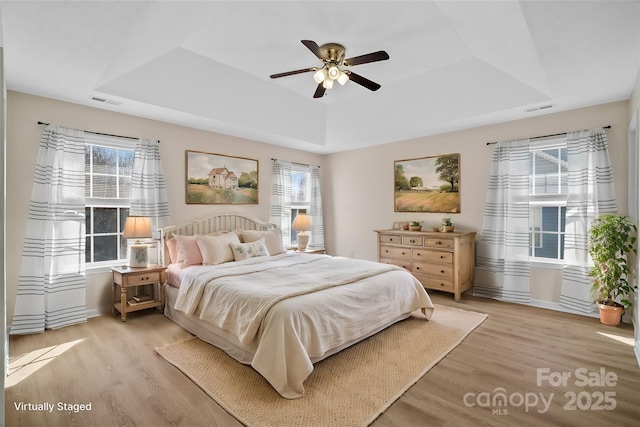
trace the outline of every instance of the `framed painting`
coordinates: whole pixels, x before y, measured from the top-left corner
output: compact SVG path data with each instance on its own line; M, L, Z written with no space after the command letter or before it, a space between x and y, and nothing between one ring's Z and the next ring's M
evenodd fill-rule
M204 152L186 150L186 204L258 204L258 161L251 159Z
M460 153L436 156L394 161L394 208L396 212L418 212L459 213L461 208L460 199Z

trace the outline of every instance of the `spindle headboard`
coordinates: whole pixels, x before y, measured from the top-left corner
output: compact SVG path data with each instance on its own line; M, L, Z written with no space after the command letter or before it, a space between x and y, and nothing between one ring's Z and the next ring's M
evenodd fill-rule
M169 264L169 257L165 255L166 248L165 241L169 239L174 235L184 235L209 234L217 232L240 230L267 230L278 227L276 225L268 222L245 216L236 214L217 214L200 217L174 225L168 226L161 229L159 259L159 264L165 266Z

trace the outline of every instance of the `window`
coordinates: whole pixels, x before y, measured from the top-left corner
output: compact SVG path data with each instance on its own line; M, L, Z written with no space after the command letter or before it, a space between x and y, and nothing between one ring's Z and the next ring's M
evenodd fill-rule
M291 178L291 227L296 216L300 212L309 212L311 190L310 189L310 174L308 170L298 169L294 166L292 167ZM291 245L296 245L298 232L291 228Z
M85 146L86 246L85 262L97 265L111 261L127 259L127 240L122 238L122 231L129 212L131 179L134 154L134 150L130 144L126 144L120 138L96 137L88 138Z
M562 139L547 140L543 143L530 146L529 164L530 214L530 224L529 228L530 240L529 256L535 258L558 260L564 259L564 239L566 216L567 186L567 153L566 142L563 138Z

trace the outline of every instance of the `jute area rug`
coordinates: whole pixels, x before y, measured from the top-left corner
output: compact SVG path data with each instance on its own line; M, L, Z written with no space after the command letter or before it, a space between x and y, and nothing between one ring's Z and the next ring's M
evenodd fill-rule
M410 317L314 365L314 370L305 382L305 396L291 401L281 397L260 374L251 367L239 363L220 350L196 338L172 344L155 350L165 359L183 372L232 415L245 425L253 427L284 426L290 427L335 426L365 426L371 423L431 368L451 351L486 318L485 314L436 305L432 319L428 321L418 311Z

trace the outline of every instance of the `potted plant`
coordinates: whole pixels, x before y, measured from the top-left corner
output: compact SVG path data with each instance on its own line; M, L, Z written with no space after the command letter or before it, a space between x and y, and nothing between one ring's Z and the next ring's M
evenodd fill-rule
M422 227L420 222L418 221L413 221L409 227L410 231L421 231L421 229Z
M630 271L628 256L631 252L638 254L635 246L637 227L628 217L615 214L605 214L594 220L589 231L588 240L588 251L595 265L590 272L590 276L594 278L592 289L592 297L599 307L601 323L614 326L619 324L624 310L632 305L628 295L638 287L627 282Z
M445 232L450 232L454 231L454 227L450 218L442 218L442 231Z

